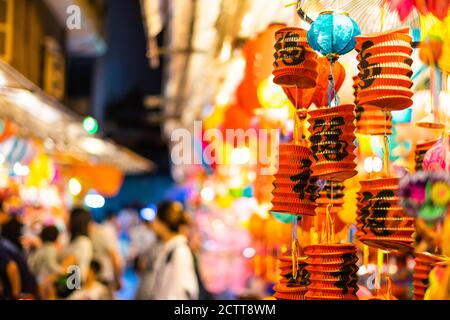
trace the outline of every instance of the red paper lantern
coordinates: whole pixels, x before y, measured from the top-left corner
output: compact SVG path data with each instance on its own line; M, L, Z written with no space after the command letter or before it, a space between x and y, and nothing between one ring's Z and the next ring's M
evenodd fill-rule
M317 59L318 65L318 75L315 87L310 89L301 89L297 87L283 87L283 89L291 103L298 109L307 110L313 102L318 107L320 107L328 105L328 78L330 71L330 63L326 57L320 57ZM340 89L345 79L345 69L339 62L335 62L332 67L333 73L334 84L336 92ZM334 92L331 92L331 98L334 99Z
M328 106L328 77L330 73L330 63L327 57L319 57L318 60L318 73L317 84L314 93L313 99L313 103L319 108L324 106ZM345 79L345 70L341 63L337 61L332 64L332 74L335 88L336 92L340 89ZM334 99L334 92L331 93L331 98Z

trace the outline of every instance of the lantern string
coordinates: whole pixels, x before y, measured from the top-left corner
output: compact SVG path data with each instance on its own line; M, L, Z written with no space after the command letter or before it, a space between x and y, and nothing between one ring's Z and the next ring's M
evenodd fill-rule
M379 5L381 5L380 20L380 32L382 32L384 27L385 10L385 0L382 0L381 4Z
M330 67L330 72L328 78L328 105L330 108L333 100L334 99L335 104L335 106L338 106L339 104L339 99L336 92L334 80L333 73L332 69L333 61L331 57L329 57ZM333 94L334 96L334 98L333 98Z
M331 186L331 200L330 213L331 231L331 242L334 243L334 223L335 219L333 216L334 197L334 186L333 181L330 182Z
M297 225L298 217L296 214L294 219L293 226L293 232L292 251L292 255L291 253L292 261L292 271L293 279L297 279L297 263L298 257L299 243L297 237Z
M387 267L388 267L387 270L386 279L387 277L387 298L390 300L392 296L392 282L389 271L389 252L387 249L386 253Z

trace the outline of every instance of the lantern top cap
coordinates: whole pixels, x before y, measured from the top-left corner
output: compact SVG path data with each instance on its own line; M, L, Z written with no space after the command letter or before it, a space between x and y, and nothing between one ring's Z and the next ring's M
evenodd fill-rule
M339 14L347 16L348 16L350 15L346 12L342 12L330 11L324 11L320 13L320 15L335 14Z

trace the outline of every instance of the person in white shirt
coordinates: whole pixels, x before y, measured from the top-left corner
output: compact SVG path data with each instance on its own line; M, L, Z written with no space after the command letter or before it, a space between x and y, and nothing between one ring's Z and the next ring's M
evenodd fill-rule
M148 286L149 298L156 300L198 300L199 292L197 277L195 271L193 257L186 238L180 231L180 227L185 223L185 217L182 205L177 202L166 201L159 204L156 217L150 225L162 243L157 255L154 261L152 274Z
M119 251L119 242L117 230L114 228L112 220L116 217L108 214L105 222L101 224L94 224L89 233L91 239L93 244L94 254L93 258L99 262L101 266L101 270L98 279L109 286L113 290L120 290L121 286L122 266L122 260Z
M91 239L88 237L89 231L92 227L92 218L89 212L82 208L75 208L71 210L69 221L70 243L64 248L62 256L65 260L63 264L68 265L67 259L72 260L74 265L78 266L80 271L81 283L86 281L89 270L90 264L93 258L93 245Z
M28 259L28 263L31 271L36 278L39 284L41 284L50 276L56 273L61 273L63 270L61 265L58 260L58 242L59 232L56 226L50 225L43 228L40 234L40 238L42 242L42 246L31 253Z

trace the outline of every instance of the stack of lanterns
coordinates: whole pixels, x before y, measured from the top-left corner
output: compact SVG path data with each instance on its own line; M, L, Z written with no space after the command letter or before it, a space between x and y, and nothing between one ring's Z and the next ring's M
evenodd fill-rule
M389 31L356 37L356 50L359 52L357 58L360 62L358 66L360 82L358 82L357 93L357 101L359 105L364 106L369 105L379 107L386 111L398 110L402 110L412 105L412 100L413 92L411 88L413 84L411 77L413 73L411 66L412 62L411 56L412 52L412 39L409 34L409 28L402 28Z
M357 274L358 268L356 264L357 260L357 250L355 246L351 244L325 244L323 245L313 245L305 247L304 252L308 256L306 269L310 274L310 282L307 292L305 296L307 300L358 300L357 296L358 286L357 287L358 278Z
M384 112L379 108L374 106L366 105L364 107L358 104L357 95L359 83L360 81L358 76L353 78L354 82L353 86L354 90L354 94L356 107L355 109L356 117L356 132L361 134L372 135L382 135L386 134L388 135L392 134L392 114L389 112Z
M278 154L279 164L278 171L275 176L272 204L272 211L277 212L294 214L311 215L315 214L316 205L315 201L317 197L318 187L314 179L311 178L312 171L311 168L311 151L308 147L292 144L281 144L279 147L279 156Z
M386 249L398 250L404 252L410 252L413 248L412 246L413 240L412 236L415 230L414 225L414 218L407 216L399 204L399 196L398 192L399 178L385 178L381 179L360 180L361 188L358 194L357 215L357 225L358 231L356 235L360 241L370 246Z
M357 174L356 167L354 150L355 150L354 140L356 139L354 121L355 117L354 112L354 105L342 105L337 107L324 108L310 111L309 126L311 147L313 160L312 168L313 172L313 176L324 180L339 181L343 181L352 177Z
M415 262L413 280L413 300L423 300L426 291L429 285L429 275L431 271L436 265L438 263L443 262L446 260L442 257L425 252L415 253Z
M422 169L424 158L428 150L432 149L430 148L439 140L428 140L426 141L422 141L417 143L415 149L415 170L417 171L421 171Z
M280 273L280 280L274 287L275 292L274 297L278 300L304 300L304 296L307 291L307 287L309 284L309 273L306 269L306 257L298 257L297 260L296 274L294 278L293 271L293 258L289 255L281 256L278 260L278 265Z
M275 33L275 40L274 69L273 73L274 77L274 83L285 86L294 86L300 88L313 88L316 84L316 79L318 75L317 68L317 54L310 47L306 36L308 31L300 28L291 27L289 28L282 28Z

